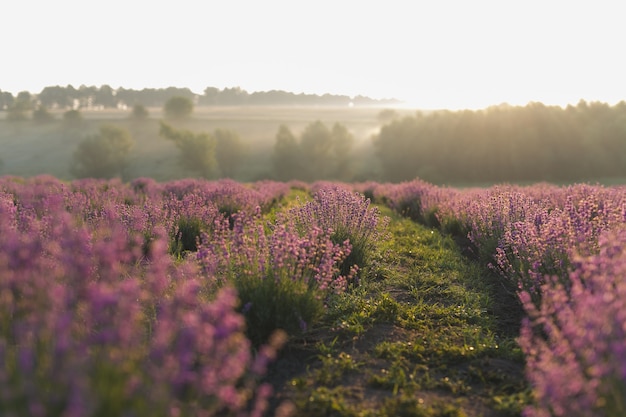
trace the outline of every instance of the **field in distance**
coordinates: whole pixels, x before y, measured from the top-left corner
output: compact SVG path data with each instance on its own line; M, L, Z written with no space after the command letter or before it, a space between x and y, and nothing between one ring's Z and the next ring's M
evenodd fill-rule
M18 122L6 122L4 112L0 112L0 157L3 163L0 169L0 175L12 175L28 177L43 174L49 174L62 179L72 179L70 168L73 154L78 144L88 136L97 132L100 125L110 123L129 129L135 143L129 158L128 177L151 177L159 181L188 177L189 173L181 169L177 162L178 151L173 143L159 136L159 121L163 119L162 108L148 108L149 115L146 120L139 121L131 119L131 110L80 110L83 121L69 126L63 119L63 111L52 111L55 120L42 124L29 120ZM371 139L387 121L380 118L383 107L309 107L225 106L221 107L197 107L189 119L183 122L171 122L175 127L199 131L212 132L216 129L226 129L235 131L246 145L248 160L237 179L243 181L250 181L269 176L271 169L271 156L276 134L280 126L285 125L297 136L311 122L319 120L331 127L335 122L344 125L354 137L355 141L353 152L356 160L363 165L376 164L372 151ZM393 109L399 115L414 115L415 109Z

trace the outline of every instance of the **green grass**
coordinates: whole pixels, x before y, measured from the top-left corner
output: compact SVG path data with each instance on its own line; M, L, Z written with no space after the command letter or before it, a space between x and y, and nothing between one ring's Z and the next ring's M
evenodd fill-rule
M360 286L330 300L321 327L304 337L291 340L274 366L269 379L276 387L279 399L294 402L299 416L517 416L530 400L529 390L523 376L523 356L515 340L516 332L500 314L507 315L488 271L464 257L452 239L383 208L383 214L391 217L389 241L379 242L374 263ZM307 366L290 367L294 360L303 361Z

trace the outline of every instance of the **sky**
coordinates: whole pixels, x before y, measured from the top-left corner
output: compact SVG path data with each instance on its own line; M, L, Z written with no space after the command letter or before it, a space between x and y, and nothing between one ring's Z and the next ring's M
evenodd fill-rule
M481 108L499 104L524 105L532 101L553 105L575 104L582 99L613 104L626 99L626 60L623 53L626 36L622 1L534 0L519 1L497 0L378 0L188 0L166 1L144 0L22 0L0 2L2 48L0 52L0 90L15 93L24 90L37 93L46 86L87 85L133 88L187 87L201 95L205 87L239 87L249 92L276 90L313 94L365 95L374 98L396 98L418 108Z

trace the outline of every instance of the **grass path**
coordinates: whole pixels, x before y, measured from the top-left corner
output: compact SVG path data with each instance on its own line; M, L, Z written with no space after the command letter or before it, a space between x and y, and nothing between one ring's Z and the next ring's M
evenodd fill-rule
M297 416L516 416L530 397L523 376L523 357L515 341L517 330L509 324L517 313L513 300L503 298L487 272L463 256L453 240L380 207L384 215L391 217L389 239L380 243L380 250L362 285L331 301L323 325L302 338L291 340L270 371L269 379L277 389L276 401L290 400L296 407Z

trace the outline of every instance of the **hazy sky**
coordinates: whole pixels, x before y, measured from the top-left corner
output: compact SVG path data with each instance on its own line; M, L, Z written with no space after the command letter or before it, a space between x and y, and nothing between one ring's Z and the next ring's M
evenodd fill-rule
M221 88L239 86L249 92L274 89L319 94L327 93L401 99L423 108L473 108L502 103L521 104L536 100L549 104L577 103L580 99L605 101L612 104L626 98L626 69L623 1L531 0L520 1L448 0L378 0L184 0L170 1L126 0L24 0L0 2L2 45L0 52L0 89L16 93L24 89L36 93L46 86L73 84L133 88L188 87L199 94L208 86Z

